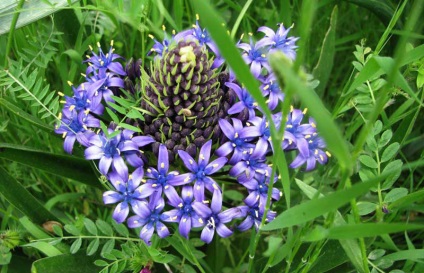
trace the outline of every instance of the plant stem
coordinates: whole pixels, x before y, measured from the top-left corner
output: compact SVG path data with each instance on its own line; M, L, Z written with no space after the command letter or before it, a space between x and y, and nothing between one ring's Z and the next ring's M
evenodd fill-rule
M20 0L16 8L16 12L13 17L12 20L8 37L7 42L6 51L5 49L5 54L4 67L7 67L8 63L8 56L12 46L14 33L17 22L18 19L20 14L20 10L21 10L25 1L26 0Z

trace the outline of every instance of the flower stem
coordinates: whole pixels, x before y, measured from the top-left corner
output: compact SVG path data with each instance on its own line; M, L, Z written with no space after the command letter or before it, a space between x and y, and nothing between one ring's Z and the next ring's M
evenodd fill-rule
M20 0L16 8L16 12L13 17L12 20L8 37L7 42L8 40L6 48L5 53L4 67L7 67L8 61L7 55L8 56L11 49L14 34L16 25L20 14L20 10L21 10L25 1L26 0Z

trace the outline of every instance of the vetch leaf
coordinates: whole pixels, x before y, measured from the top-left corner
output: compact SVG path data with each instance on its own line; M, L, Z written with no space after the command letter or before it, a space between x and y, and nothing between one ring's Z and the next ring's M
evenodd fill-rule
M369 202L358 202L357 204L358 214L362 216L365 215L366 215L375 211L377 207L377 205L373 203Z
M384 190L391 188L394 182L397 180L401 173L402 169L403 162L400 160L395 160L386 165L382 172L383 175L391 173L390 174L385 181L382 186L381 189Z
M389 203L393 202L403 197L407 196L408 192L408 189L404 188L395 188L388 192L384 198L384 202Z
M368 155L363 155L359 156L359 161L364 165L370 168L374 169L378 168L378 164L373 158Z
M424 196L424 189L417 191L410 194L406 196L400 198L395 201L388 206L389 209L396 209L400 208L405 207L417 201L423 200Z
M382 257L386 252L386 250L382 249L376 249L372 251L371 251L368 256L368 259L372 260L376 260Z
M97 219L96 221L96 225L97 227L104 235L113 236L113 230L110 224L105 221L101 220L102 219Z
M95 224L92 220L88 218L84 218L84 225L88 232L93 235L97 235L97 228Z
M92 255L98 250L99 246L99 238L96 238L90 242L87 248L87 255L90 256Z
M383 153L381 157L381 162L385 162L388 161L393 158L398 151L400 147L400 144L396 142L391 144L383 151Z
M70 248L70 252L71 254L75 254L81 247L82 243L82 239L81 237L77 239L72 243L72 244Z
M380 138L379 142L378 143L378 147L381 148L385 146L391 139L393 135L392 131L391 130L388 130L384 131Z

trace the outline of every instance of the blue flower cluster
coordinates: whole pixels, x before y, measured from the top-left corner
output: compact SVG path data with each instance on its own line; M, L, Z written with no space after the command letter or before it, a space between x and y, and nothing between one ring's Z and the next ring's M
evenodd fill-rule
M325 144L317 133L313 118L304 123L305 110L292 108L287 120L283 121L280 109L284 96L268 63L267 56L270 52L281 51L291 59L296 57L296 38L287 36L289 31L281 23L276 31L266 27L258 28L265 36L255 43L251 34L249 43L237 43L245 62L249 65L252 73L261 83L261 90L273 115L273 121L277 128L285 122L285 132L280 147L272 147L269 123L253 98L244 87L240 85L225 63L213 41L206 30L201 28L197 20L193 28L165 38L162 42L155 40L151 52L156 54L155 58L160 58L172 45L182 40L195 42L206 47L215 57L211 68L228 72L229 76L224 84L227 91L235 94L227 113L227 118L217 121L222 132L221 138L208 140L197 149L195 158L185 150L179 150L175 158L169 158L169 153L164 143L157 143L153 137L111 125L106 132L94 129L100 127L99 118L120 88L125 88L126 77L128 73L118 61L122 58L114 53L113 44L105 55L100 47L86 61L89 65L85 73L86 82L76 87L72 86L74 96L64 96L64 105L60 123L56 128L56 132L63 135L65 152L71 153L76 139L85 148L85 159L98 161L99 172L110 180L110 189L103 194L104 204L116 204L112 218L119 223L127 222L129 228L140 228L140 238L149 244L154 233L163 238L170 234L171 223L177 223L180 234L187 238L192 229L201 230L200 238L208 244L212 241L215 233L224 238L232 235L235 229L243 231L253 228L258 229L263 217L268 221L272 221L277 213L265 210L267 202L278 201L282 195L281 191L273 187L278 178L277 174L273 174L268 159L275 149L295 150L298 154L289 167L296 168L306 165L306 172L316 168L316 163L325 164L330 154L325 151ZM233 205L230 201L223 203L225 188L246 192L243 205ZM159 146L157 153L151 153L153 145Z

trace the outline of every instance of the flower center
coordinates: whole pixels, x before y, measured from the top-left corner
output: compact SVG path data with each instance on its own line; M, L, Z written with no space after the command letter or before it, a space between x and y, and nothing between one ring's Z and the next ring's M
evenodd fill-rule
M116 142L112 140L108 140L110 141L107 141L104 147L104 152L107 157L114 157L115 155L119 155L119 150L117 148Z

